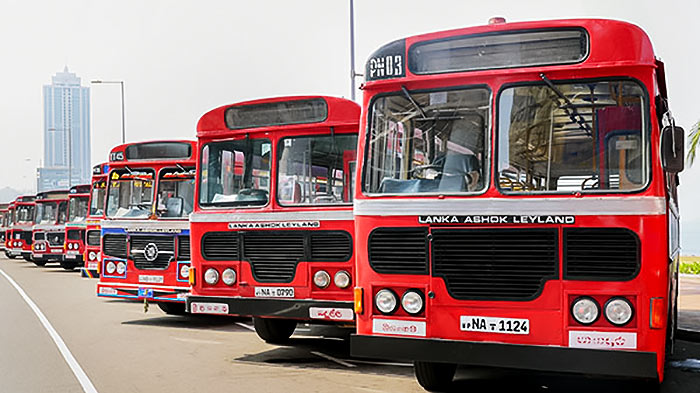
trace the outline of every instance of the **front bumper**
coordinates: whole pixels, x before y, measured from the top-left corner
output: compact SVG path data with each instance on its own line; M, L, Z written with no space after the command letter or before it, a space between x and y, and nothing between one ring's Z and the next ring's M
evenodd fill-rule
M451 340L406 338L383 336L370 336L353 334L351 338L351 356L360 357L410 361L420 361L494 367L524 369L542 371L587 374L615 377L658 378L657 371L656 354L652 352L586 349L561 347L461 341Z
M64 258L62 254L54 254L36 253L32 253L31 256L33 260L43 261L46 260L56 261L60 261Z
M97 288L97 295L101 297L124 298L129 299L140 300L144 299L156 301L177 302L184 302L186 297L189 292L189 288L182 288L162 286L136 285L127 285L98 283Z
M354 311L351 319L346 317L342 319L334 318L321 318L315 313L316 317L312 317L311 308L322 309L349 310L351 313L353 309L353 302L349 301L327 301L307 299L250 298L232 297L220 297L198 296L189 295L187 299L186 311L191 313L191 303L209 303L226 304L228 307L228 315L266 317L315 321L326 321L342 323L354 322ZM347 311L344 313L337 313L347 315Z

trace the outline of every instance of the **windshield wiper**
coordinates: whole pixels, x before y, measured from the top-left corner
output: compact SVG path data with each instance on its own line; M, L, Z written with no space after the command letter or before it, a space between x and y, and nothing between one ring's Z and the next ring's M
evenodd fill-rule
M540 77L551 90L561 99L565 102L565 106L562 107L567 113L572 122L578 124L580 128L590 136L592 135L591 129L583 116L579 113L574 105L552 82L544 73L540 73Z
M418 110L421 115L423 119L427 119L426 113L425 112L421 106L415 101L406 87L402 85L401 89L403 93L413 106Z

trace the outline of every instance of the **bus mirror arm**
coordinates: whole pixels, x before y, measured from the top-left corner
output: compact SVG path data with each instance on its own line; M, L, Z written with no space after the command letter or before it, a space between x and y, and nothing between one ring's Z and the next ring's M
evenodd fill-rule
M662 166L666 172L676 174L683 171L684 167L684 130L672 123L672 124L663 128L661 135L661 154Z

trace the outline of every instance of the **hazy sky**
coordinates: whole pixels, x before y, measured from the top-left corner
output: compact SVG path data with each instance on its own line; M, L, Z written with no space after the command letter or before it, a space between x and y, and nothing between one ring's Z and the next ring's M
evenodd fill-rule
M310 94L349 96L349 59L348 0L164 1L0 1L0 76L3 80L0 101L0 184L26 190L35 187L35 169L43 155L42 136L42 85L50 83L51 76L67 65L87 86L92 79L125 80L127 141L161 138L193 138L198 116L217 106L248 99L277 95ZM485 24L490 16L504 16L509 21L587 17L598 17L625 20L641 26L650 36L657 54L665 61L672 109L678 123L687 129L700 118L700 106L695 92L700 91L700 42L697 30L700 1L602 0L570 1L356 0L356 70L361 73L367 56L384 43L418 33ZM91 90L93 164L106 160L109 149L120 142L120 98L118 85L95 85ZM700 164L681 175L681 207L683 219L683 245L686 250L700 252L700 210L693 201L700 188Z

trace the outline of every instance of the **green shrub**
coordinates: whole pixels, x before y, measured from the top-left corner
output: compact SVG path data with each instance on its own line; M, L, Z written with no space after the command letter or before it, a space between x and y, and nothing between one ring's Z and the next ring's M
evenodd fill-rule
M680 273L689 274L700 274L700 262L684 262L680 264Z

